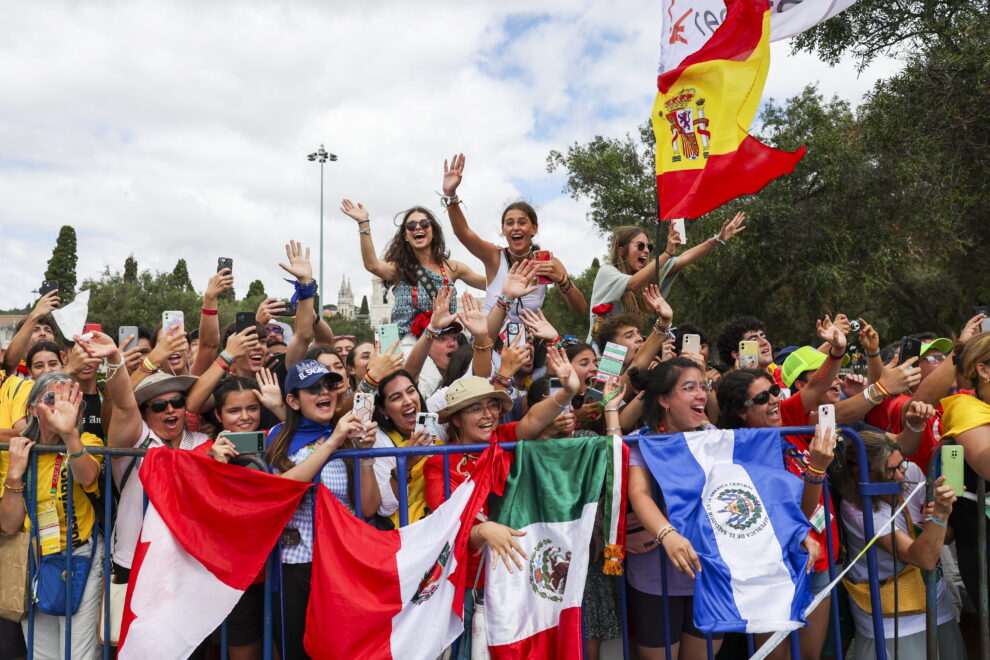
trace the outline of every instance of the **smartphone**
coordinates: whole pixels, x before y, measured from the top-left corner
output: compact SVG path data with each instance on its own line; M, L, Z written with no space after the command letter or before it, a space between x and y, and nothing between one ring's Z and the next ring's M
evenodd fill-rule
M39 290L39 296L43 296L50 292L59 289L57 280L44 280L41 285L41 287Z
M84 332L87 333L102 332L102 325L98 323L85 323L84 326Z
M237 312L235 318L235 332L239 333L248 328L256 327L256 320L254 312Z
M945 484L953 487L956 497L961 497L964 491L963 480L964 448L959 445L943 445L941 448L941 475L946 477Z
M366 425L371 423L374 412L375 404L375 395L370 393L362 392L357 392L354 394L352 411L354 415L358 417L362 423Z
M379 352L384 352L389 350L394 344L400 340L398 325L391 323L380 325L376 330L375 338L378 344L378 348Z
M835 413L835 408L833 404L825 404L818 407L818 425L830 430L830 431L834 431L836 426Z
M974 316L976 315L983 314L990 317L990 306L984 305L979 305L974 307Z
M254 431L252 432L236 432L224 434L224 437L230 440L234 445L239 454L263 454L265 451L265 433L262 431Z
M686 225L684 217L679 219L675 219L671 221L672 225L672 229L677 231L681 239L681 244L683 245L687 242L686 229Z
M685 334L682 338L682 343L681 352L700 353L701 348L700 335L696 334Z
M754 369L759 367L759 344L755 341L739 341L738 357L739 367Z
M136 348L138 339L138 326L120 326L118 329L118 346L121 352ZM130 341L125 345L122 343L130 337Z
M163 312L162 321L162 337L166 337L174 328L178 328L180 332L184 330L184 312L176 310L178 311L167 311Z
M550 261L552 258L552 253L547 250L539 250L534 252L533 257L534 261ZM537 284L544 285L553 283L553 279L543 276L537 276Z
M284 317L294 317L297 312L297 304L289 301L284 301L284 310L278 315Z
M990 318L986 318L981 321L980 328L980 332L990 332Z
M904 336L901 341L900 346L898 365L903 364L904 362L912 357L919 357L921 349L922 343L919 339Z
M232 272L232 268L233 262L232 258L228 257L218 257L217 273L224 269L228 269Z
M441 437L440 434L438 414L431 412L423 412L417 413L416 420L416 425L414 429L414 433L424 430L430 437L437 438Z

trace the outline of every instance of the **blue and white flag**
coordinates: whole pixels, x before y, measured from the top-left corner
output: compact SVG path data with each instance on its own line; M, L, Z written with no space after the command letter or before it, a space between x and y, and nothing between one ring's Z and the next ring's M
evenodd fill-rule
M779 431L768 429L711 430L681 434L663 440L643 436L639 446L650 471L660 486L670 522L690 541L704 568L696 577L694 596L694 624L700 631L761 633L793 630L806 624L802 612L810 600L807 551L800 545L811 527L800 506L803 482L784 468Z

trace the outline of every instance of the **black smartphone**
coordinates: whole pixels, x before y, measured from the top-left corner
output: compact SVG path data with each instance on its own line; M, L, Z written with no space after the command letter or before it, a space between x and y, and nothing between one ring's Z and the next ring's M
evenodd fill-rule
M218 257L217 273L224 269L228 269L232 272L232 268L233 262L232 258L228 257Z
M43 297L45 295L50 292L59 289L57 280L44 280L41 285L39 292L39 296Z
M294 317L297 312L297 304L289 301L284 301L284 311L279 314L279 316L286 317Z
M982 314L986 316L990 317L990 306L984 305L979 305L974 307L974 315Z
M265 450L265 433L260 430L255 432L240 432L228 433L224 436L234 444L239 454L263 454Z
M918 339L910 337L903 337L900 344L899 358L898 362L899 366L912 357L920 357L922 342Z
M235 319L235 332L239 333L248 328L256 327L255 313L251 312L237 312Z

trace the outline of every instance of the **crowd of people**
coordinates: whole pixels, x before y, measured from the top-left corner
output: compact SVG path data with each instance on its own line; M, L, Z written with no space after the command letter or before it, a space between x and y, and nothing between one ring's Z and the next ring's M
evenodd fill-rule
M266 439L260 457L281 478L319 482L366 522L384 530L429 516L474 469L476 454L458 454L410 458L401 474L394 458L339 459L336 451L557 438L584 435L673 433L709 429L816 426L815 434L782 437L780 467L804 482L800 505L812 527L805 542L812 593L829 587L829 567L855 558L867 542L863 517L872 515L881 582L897 575L902 597L918 587L918 570L933 571L947 552L957 559L965 593L979 594L977 506L931 472L940 441L956 442L965 449L965 481L970 491L990 469L990 332L981 332L982 313L964 322L957 336L943 339L919 327L920 355L901 361L898 341L884 341L868 322L836 313L808 328L808 345L774 350L771 329L754 316L730 318L711 333L689 322L691 310L673 310L665 298L678 277L704 277L703 257L715 250L729 250L746 221L742 213L726 221L717 234L686 250L672 228L660 253L643 227L621 227L609 238L608 259L588 292L579 290L562 262L538 244L539 222L534 207L520 200L501 211L502 245L486 242L470 227L458 194L466 162L460 154L444 164L442 204L454 236L481 263L477 268L449 258L442 216L421 205L402 211L381 257L372 240L373 215L363 204L344 199L340 210L356 221L363 265L390 288L398 340L387 346L336 334L314 307L315 284L308 249L290 241L282 269L294 279L296 309L291 327L280 320L285 303L266 299L248 327L219 327L218 303L235 282L231 269L220 269L207 283L197 327L143 328L117 342L101 331L61 333L50 313L61 305L57 289L42 295L4 352L0 404L0 440L10 444L0 455L0 528L6 536L20 533L36 522L43 556L66 551L88 558L111 552L113 586L127 584L144 513L139 457L104 458L90 447L153 448L203 452L226 463L240 454L231 434L262 431ZM628 481L629 517L625 576L603 574L601 552L593 553L584 594L584 629L589 657L599 658L600 643L621 635L619 580L626 580L630 634L640 659L707 657L707 641L692 622L694 579L703 566L687 537L669 523L659 487L632 443ZM314 495L310 490L281 536L281 588L274 607L276 649L285 660L307 657L302 644L313 554ZM848 602L854 626L843 635L866 658L882 642L905 658L921 658L925 648L925 612L884 609L885 640L875 640L863 564L858 562L838 592ZM72 659L96 658L100 652L103 562L93 560L71 621ZM264 583L260 580L243 595L226 622L231 658L261 658ZM900 483L908 505L893 519L903 497L877 496L866 513L859 495L857 448L816 419L822 404L833 404L836 423L856 428L864 442L871 481ZM525 556L515 530L480 516L469 535L472 550L491 546L497 570L521 567ZM940 658L965 658L964 644L948 589L959 589L938 572L936 604ZM65 644L67 614L38 611L34 617L33 658L60 658ZM828 655L831 606L827 598L799 632L802 659ZM554 327L540 309L553 294L591 322L584 341L570 328ZM23 657L27 622L0 621L0 656ZM465 622L484 592L477 553L471 554ZM598 364L610 343L625 349L619 377L598 378ZM861 345L866 362L863 375L843 369L852 337ZM98 522L105 498L113 498L113 533L102 539ZM38 453L35 482L26 480L35 445L64 445L63 453ZM755 365L740 358L740 342L756 342ZM471 658L470 633L458 640L457 658ZM912 487L935 477L933 500ZM206 658L219 639L219 630L193 656ZM103 492L102 470L112 470L113 491ZM435 424L421 424L420 413L436 413ZM67 516L69 470L74 513ZM713 635L714 651L731 640ZM786 644L771 657L788 657Z

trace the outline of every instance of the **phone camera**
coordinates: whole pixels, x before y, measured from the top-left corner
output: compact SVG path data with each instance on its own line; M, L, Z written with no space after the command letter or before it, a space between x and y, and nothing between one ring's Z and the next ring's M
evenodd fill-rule
M862 326L859 320L851 320L850 323L850 327L852 332L859 332Z

